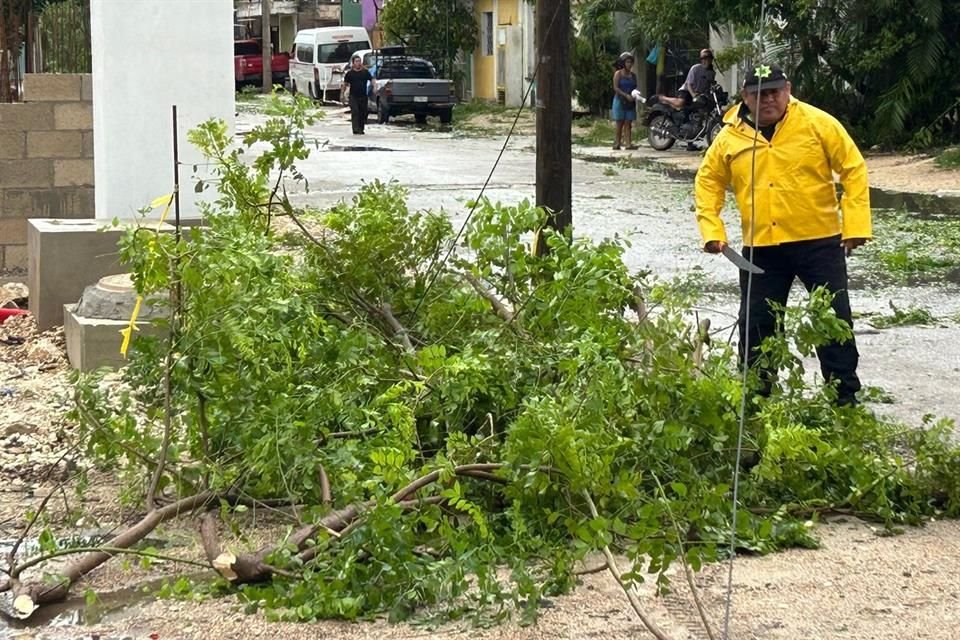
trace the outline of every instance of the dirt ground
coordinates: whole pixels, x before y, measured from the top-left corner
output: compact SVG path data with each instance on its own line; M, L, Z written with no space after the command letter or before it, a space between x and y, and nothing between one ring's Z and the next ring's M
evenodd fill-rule
M925 638L951 640L960 634L960 521L934 522L893 537L882 537L868 524L853 520L835 520L817 527L821 550L795 550L763 557L738 557L735 562L730 638L745 640L801 640ZM22 628L0 618L0 638L70 639L173 638L334 638L346 640L411 638L505 640L574 640L584 638L649 638L616 583L605 573L585 575L575 592L548 602L537 624L523 628L512 622L486 631L457 625L434 629L380 622L351 624L331 622L304 625L269 623L260 615L244 616L234 596L199 602L157 600L121 590L164 575L188 570L165 564L148 572L111 562L74 589L75 601L39 626ZM3 544L17 537L24 511L38 502L52 483L69 475L70 468L51 478L45 477L49 464L71 450L74 426L66 419L70 390L61 329L37 335L30 318L11 320L0 328L0 339L24 338L24 344L0 343L0 555L5 555ZM955 389L960 363L929 368L930 381L901 372L910 365L909 354L879 353L889 343L872 333L862 338L876 359L889 358L887 365L877 365L905 395L895 407L903 417L917 419L925 411L951 414L957 407ZM927 157L870 156L868 164L875 187L931 193L957 193L960 188L960 171L938 170ZM675 578L676 592L662 599L645 587L640 597L648 614L674 640L703 639L685 586ZM91 516L68 524L73 531L102 531L136 518L117 504L115 479L98 474L84 505ZM707 566L696 578L714 627L722 628L728 565ZM194 536L195 522L188 520L156 531L169 554L201 560ZM445 143L433 132L418 133L400 127L387 130L381 143L375 128L368 137L378 144L414 147L420 136ZM934 342L923 348L931 352L960 335L953 325L929 331L908 327L900 336ZM79 620L85 588L97 590L107 612L95 622ZM466 193L483 179L464 175L460 184L446 186L424 185L418 197L436 199L441 192ZM317 188L335 198L350 193L354 185L331 177L334 169L324 166ZM529 185L515 159L499 193L509 195ZM458 155L495 154L499 140L461 142ZM699 155L680 151L656 155L657 162L674 162L682 168L695 169ZM317 136L342 135L347 125L334 115ZM78 505L76 497L66 493L55 501L60 514ZM23 293L19 290L0 287L0 304ZM603 154L654 154L643 146L636 152L602 150ZM410 171L424 175L420 159L410 157ZM581 180L597 182L602 176L598 170ZM359 161L359 154L342 154L346 162ZM628 189L623 182L596 189ZM530 141L520 139L515 147L528 148ZM691 253L689 260L705 259ZM680 259L678 268L690 267Z

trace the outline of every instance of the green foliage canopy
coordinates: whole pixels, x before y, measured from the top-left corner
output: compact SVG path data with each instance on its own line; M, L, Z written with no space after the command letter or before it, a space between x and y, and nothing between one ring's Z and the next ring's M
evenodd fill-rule
M413 51L433 56L437 64L444 65L446 74L450 73L449 65L462 53L468 53L477 47L479 28L470 4L458 0L392 0L385 5L379 16L379 23L390 39L409 45Z

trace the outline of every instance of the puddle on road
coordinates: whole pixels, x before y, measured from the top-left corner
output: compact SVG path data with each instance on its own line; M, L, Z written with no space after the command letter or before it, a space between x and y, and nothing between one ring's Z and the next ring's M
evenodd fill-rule
M398 150L383 147L371 146L349 145L327 145L319 147L319 151L371 151L392 152Z
M27 632L81 625L93 625L122 619L126 616L135 614L141 606L157 599L156 593L166 584L172 582L180 577L185 577L193 581L210 580L211 574L207 572L198 572L181 576L166 576L114 591L98 593L95 601L88 604L84 595L75 595L63 601L46 605L37 610L27 622L10 616L4 611L0 621L0 637L8 637L2 634L3 628Z

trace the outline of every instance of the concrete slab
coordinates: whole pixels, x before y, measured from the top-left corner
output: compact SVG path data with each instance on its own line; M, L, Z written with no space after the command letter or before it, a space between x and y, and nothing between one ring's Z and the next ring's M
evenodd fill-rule
M125 227L137 225L137 220L123 220L118 228L109 228L106 220L75 220L29 219L27 232L29 305L41 331L64 324L64 304L72 304L78 301L86 286L95 283L104 276L122 273L129 270L120 263L117 244ZM173 226L164 223L159 230L165 233L173 232Z
M67 356L72 367L84 372L92 371L104 367L119 369L128 362L120 353L123 338L120 331L128 326L128 320L115 320L88 318L75 314L77 304L67 304L62 307ZM162 336L165 331L149 322L137 322L139 331L135 331L131 343L131 349L140 337L148 335Z

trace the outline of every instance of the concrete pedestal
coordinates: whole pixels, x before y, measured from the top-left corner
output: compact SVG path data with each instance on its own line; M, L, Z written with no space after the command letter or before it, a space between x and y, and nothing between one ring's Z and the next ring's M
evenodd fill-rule
M36 319L41 331L64 323L63 305L77 303L86 286L95 283L103 276L122 273L128 270L120 263L117 244L125 227L136 225L135 221L121 221L121 227L103 229L107 221L91 220L70 220L32 219L27 222L29 309ZM165 224L161 226L161 232L173 232L173 226ZM156 229L156 222L150 225Z
M63 305L64 329L68 359L73 367L82 371L90 371L103 367L120 368L127 362L120 351L123 341L122 330L128 327L130 318L135 306L137 297L128 273L104 277L95 285L86 287L79 303ZM130 346L132 348L140 337L146 335L165 335L166 331L154 325L151 320L164 314L165 305L152 307L145 303L140 308Z
M75 313L76 304L63 305L64 327L68 360L73 368L86 372L103 367L120 368L128 362L120 353L123 338L120 331L128 326L128 320L114 320L82 317ZM162 331L149 322L138 322L131 344L131 349L139 337L146 335L162 335Z

